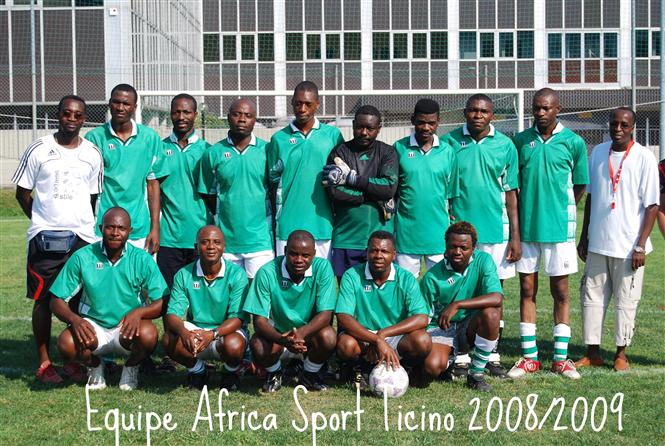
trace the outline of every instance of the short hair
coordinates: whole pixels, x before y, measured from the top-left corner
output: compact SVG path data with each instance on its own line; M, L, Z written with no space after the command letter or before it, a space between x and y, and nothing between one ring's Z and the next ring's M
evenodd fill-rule
M436 113L438 115L440 111L440 107L437 101L427 98L423 98L418 100L414 108L414 115L423 114L432 114Z
M195 98L193 96L186 93L182 93L173 97L171 101L171 107L172 109L175 103L175 102L181 99L190 100L193 104L195 113L197 110L197 102Z
M357 110L355 114L354 119L358 117L360 115L366 115L373 116L377 117L377 118L380 124L382 120L381 114L377 108L371 105L363 105Z
M67 95L61 98L58 104L58 109L57 107L58 112L61 112L64 106L65 102L70 100L79 102L83 104L84 110L88 107L87 106L84 99L80 96L71 94L72 95Z
M484 101L490 103L493 107L493 102L491 98L487 95L482 93L476 93L469 97L466 102L465 109L468 109L471 103L475 101Z
M391 233L383 230L379 230L374 232L370 235L370 236L368 240L368 245L369 247L370 242L375 239L382 240L389 240L395 249L396 245L394 235Z
M615 112L620 111L626 111L630 113L632 117L634 125L636 122L636 115L635 111L631 108L626 106L620 106L610 111L609 116L610 121L612 117Z
M305 80L296 85L296 86L294 90L294 96L297 92L301 91L306 92L313 92L316 96L318 100L319 97L318 86L313 82Z
M534 100L539 97L554 96L558 103L559 99L558 96L555 90L552 89L548 87L545 87L540 89L535 92L533 98Z
M312 234L305 230L295 230L291 232L287 239L287 246L293 241L306 241L311 242L312 246L315 247L315 240Z
M125 83L123 83L116 85L111 91L111 98L116 91L129 92L133 94L135 99L135 102L138 102L138 94L136 90L133 86L130 85Z
M465 221L461 221L450 225L446 231L445 236L445 240L447 244L451 235L467 235L471 236L472 241L472 245L474 248L477 244L477 233L475 227L470 223Z

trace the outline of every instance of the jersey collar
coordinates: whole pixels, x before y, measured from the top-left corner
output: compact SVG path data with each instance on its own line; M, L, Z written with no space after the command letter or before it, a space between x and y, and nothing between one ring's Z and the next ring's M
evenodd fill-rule
M416 147L425 155L429 154L434 148L439 147L440 144L438 135L434 134L433 137L433 143L432 148L429 152L424 152L420 147L416 138L415 133L416 132L412 132L410 136L410 138L409 143L410 147Z
M127 142L132 138L138 134L138 127L134 119L131 119L130 121L132 125L132 132L130 136L127 141ZM111 119L107 122L107 126L110 133L115 137L119 139L120 139L116 132L114 130L111 123Z
M296 283L291 277L286 267L286 257L283 257L281 265L281 269L282 277L287 279L294 283ZM304 277L312 277L313 273L312 266L311 266L304 272Z
M110 264L113 268L114 267L120 263L128 249L128 242L126 242L124 246L121 254L118 260L114 263L111 262L106 251L103 241L104 240L99 240L99 244L101 251L107 259L109 266Z
M534 129L540 141L545 143L546 144L557 134L564 130L565 127L563 125L559 120L557 124L554 129L551 136L546 140L543 139L537 125L534 125Z
M365 279L369 281L373 281L374 279L369 268L369 263L368 261L365 265ZM390 272L387 281L394 281L396 272L395 273L395 268L393 263L391 263L390 266Z
M221 261L221 266L220 270L217 275L216 278L222 278L224 277L226 268L226 264L223 258L219 260ZM204 277L205 279L205 274L202 269L201 263L199 258L196 263L196 275L200 277Z
M191 145L196 143L200 139L194 130L192 132L187 139L187 144L183 149L182 147L182 151L186 151L189 147ZM178 143L178 139L175 133L171 132L169 136L169 140L173 143L177 145Z
M473 138L472 138L470 133L468 129L468 125L465 123L462 128L463 134L464 136L468 136L474 144L482 144L485 140L486 138L495 136L495 130L494 126L490 123L489 126L490 130L488 134L483 138L479 141L477 141Z
M447 258L444 257L444 265L446 269L447 270L452 273L461 276L466 276L468 269L469 271L469 266L471 265L474 260L474 255L472 254L469 260L469 262L467 266L464 271L460 273L454 270L450 264Z
M308 134L304 135L300 129L295 125L295 119L290 122L290 126L292 133L298 133L305 139L309 139L313 132L311 131L316 130L320 129L320 122L316 116L314 119L314 124L312 128Z
M247 151L247 147L251 146L256 146L256 137L252 132L250 141L248 145L242 152L237 149L234 142L233 141L229 134L227 134L227 136L226 140L227 144L233 148L235 152L241 155L244 155Z

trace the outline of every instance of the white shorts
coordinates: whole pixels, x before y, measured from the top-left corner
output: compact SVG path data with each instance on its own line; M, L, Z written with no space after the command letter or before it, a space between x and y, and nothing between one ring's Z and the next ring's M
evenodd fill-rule
M547 276L563 276L572 274L578 272L577 259L577 254L575 242L550 243L540 243L522 242L522 256L520 260L516 262L516 270L520 273L524 273L529 274L538 272L541 256L544 264L544 271Z
M218 351L215 347L216 343L217 342L213 341L202 351L197 355L197 359L208 360L222 360ZM187 321L183 321L185 328L190 331L199 330L206 330L199 327L192 323ZM241 335L247 344L248 340L248 333L242 328L235 331L235 332Z
M266 250L250 253L245 253L239 254L224 252L223 258L241 267L246 271L248 278L253 279L260 267L274 259L274 254L272 250Z
M437 327L427 329L427 333L431 336L432 342L449 346L453 348L456 354L460 351L460 347L467 351L468 347L468 342L467 333L469 325L474 316L470 316L461 321L456 322L452 322L447 330Z
M396 259L398 265L412 273L417 278L419 277L421 268L421 258L424 257L425 261L426 271L430 269L433 266L442 261L444 257L443 254L423 255L402 254L398 252Z
M515 268L515 263L508 262L506 259L508 242L504 242L500 243L492 244L477 243L477 249L491 255L496 266L499 279L503 280L515 277L516 273Z
M331 261L331 240L315 240L316 257L322 258ZM283 240L276 240L276 255L279 256L284 255L286 245L287 241Z
M88 318L83 318L93 326L97 340L97 348L92 353L96 356L105 356L115 354L126 356L130 355L130 350L125 349L120 343L120 331L121 327L119 326L109 329L103 327L93 320Z

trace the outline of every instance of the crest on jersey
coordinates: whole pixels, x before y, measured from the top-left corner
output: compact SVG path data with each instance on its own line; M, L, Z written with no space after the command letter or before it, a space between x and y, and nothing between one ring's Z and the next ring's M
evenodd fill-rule
M451 285L453 285L455 282L455 278L453 277L451 277L447 279L447 283Z
M535 141L531 141L529 144L529 147L533 149L534 148L536 144Z
M103 264L102 262L97 262L96 265L96 269L98 270L102 270L104 265Z
M372 285L368 284L364 286L364 291L367 292L371 292L371 286Z
M116 147L115 146L113 143L109 143L108 146L109 150L115 150Z
M231 153L229 152L224 152L224 157L227 159L231 158Z
M466 146L466 141L461 141L461 148L465 148Z
M196 281L197 282L193 282L193 288L196 289L200 289L200 282Z
M172 149L167 149L166 151L166 155L168 156L172 156L173 152Z
M283 279L281 283L282 288L284 288L288 287L288 281L284 279Z
M408 158L413 158L415 157L415 153L412 151L411 150L408 154Z
M292 144L296 144L297 142L296 138L290 138L289 141Z

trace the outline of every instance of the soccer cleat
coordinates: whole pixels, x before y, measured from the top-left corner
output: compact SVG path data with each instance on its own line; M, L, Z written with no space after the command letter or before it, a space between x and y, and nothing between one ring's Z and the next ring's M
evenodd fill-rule
M82 383L87 381L87 369L80 364L75 362L69 362L63 365L63 370L64 374L69 378L78 383Z
M176 372L176 364L174 360L167 356L164 356L161 361L157 366L155 370L157 375L173 373Z
M58 384L64 381L61 376L60 376L51 362L47 360L42 363L37 371L35 375L38 380L43 383L52 384Z
M497 362L487 362L485 369L491 377L495 377L497 378L504 379L508 376L506 371L503 367L500 362L496 361Z
M230 392L238 390L240 382L240 378L236 372L230 372L224 368L221 374L221 379L220 388L225 389Z
M567 360L557 361L553 362L551 369L552 372L556 373L568 378L575 380L580 379L581 375L577 371L574 364L572 360L566 359Z
M101 390L106 388L106 383L104 375L104 362L101 360L99 365L95 367L88 367L88 379L86 387L91 390Z
M538 361L523 357L524 358L519 359L506 375L512 379L517 379L521 378L525 376L529 373L534 373L540 370L542 364Z
M282 370L280 369L274 372L268 372L264 383L262 387L263 392L268 393L274 393L281 389L282 385Z
M584 356L579 360L574 363L576 368L587 367L601 367L605 366L603 359L599 356L590 357L588 356Z
M467 376L467 386L472 389L481 391L486 392L490 392L492 389L490 385L485 381L484 373L469 373Z
M328 389L328 386L324 383L323 378L320 372L309 372L303 370L303 371L299 378L299 383L305 386L308 390L313 391L324 391Z
M624 357L615 357L613 369L618 372L622 372L627 371L631 368L630 367L628 360Z
M203 387L207 384L209 376L208 370L204 368L204 371L200 373L194 373L188 372L186 382L186 387L190 390L195 390L199 391L203 389Z
M134 390L138 387L139 375L139 370L140 366L129 366L125 365L122 370L122 372L119 384L119 388L124 391L130 391Z
M300 383L300 379L304 370L303 361L297 359L291 361L283 367L283 380L287 382L287 383L291 382L296 383Z
M468 375L469 369L469 363L454 363L451 369L450 375L453 380L465 379Z

